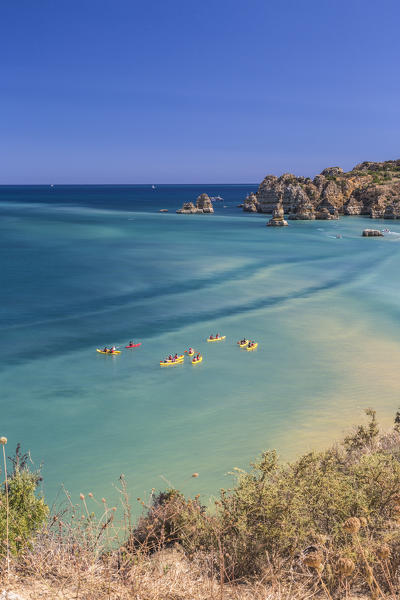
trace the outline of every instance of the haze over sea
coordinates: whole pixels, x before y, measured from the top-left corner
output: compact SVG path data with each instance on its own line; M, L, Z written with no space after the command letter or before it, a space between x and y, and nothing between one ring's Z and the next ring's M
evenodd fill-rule
M245 467L260 451L275 447L285 460L301 452L324 446L360 419L363 407L377 408L381 422L389 425L398 406L400 350L400 282L397 275L400 255L400 224L354 217L328 222L292 222L286 229L265 228L266 215L245 215L236 205L257 186L190 185L184 186L159 186L153 191L150 186L4 186L0 188L0 244L2 360L0 366L2 435L8 435L10 451L20 441L37 463L43 463L45 497L53 499L62 482L73 495L90 491L99 496L113 496L112 485L123 471L133 495L141 496L152 488L164 489L169 482L186 493L202 493L205 498L231 483L226 475L234 466ZM203 192L224 197L224 202L215 203L216 215L177 215L174 210ZM188 360L181 366L161 370L158 360L191 346L204 354L203 363L194 368ZM116 357L97 354L95 348L113 344L123 347L132 339L143 344ZM391 228L384 238L360 238L363 227ZM244 336L259 341L257 352L240 351L235 342ZM207 335L218 332L227 336L224 343L206 344Z

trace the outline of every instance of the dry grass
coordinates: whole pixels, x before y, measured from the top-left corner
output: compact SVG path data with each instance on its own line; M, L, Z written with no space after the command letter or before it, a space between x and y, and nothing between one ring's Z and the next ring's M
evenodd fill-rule
M310 582L290 582L289 574L269 572L268 583L262 581L241 585L225 584L221 587L216 579L204 574L202 561L190 561L178 550L163 551L132 566L129 572L123 579L119 578L105 566L98 564L85 571L79 568L77 564L64 563L55 569L50 568L28 575L18 567L3 584L2 588L19 594L26 600L215 600L321 600L328 597L316 584L310 588ZM348 600L366 600L372 596L346 594L339 596Z
M240 472L237 486L228 492L222 491L214 511L210 512L200 505L199 498L187 499L175 490L151 495L147 504L139 521L133 522L125 480L121 475L119 489L122 509L109 506L105 499L97 500L92 494L80 495L80 503L74 504L67 493L65 503L21 553L12 556L8 568L6 551L0 561L0 588L20 593L24 599L105 600L301 600L309 599L346 600L363 598L397 600L400 596L400 432L396 430L380 435L374 413L370 412L370 424L359 427L339 445L318 455L308 454L291 465L280 467L271 453L265 453L249 473Z
M95 521L89 511L85 519L75 517L87 503L84 497L81 507L72 506L51 519L46 527L37 537L32 547L11 561L9 577L5 561L1 576L2 588L20 594L24 599L75 600L293 600L345 598L349 600L367 598L397 598L396 593L384 595L377 587L372 586L370 595L366 596L350 593L351 584L343 577L337 594L331 595L324 582L324 573L320 566L327 559L321 552L312 550L304 555L287 560L277 558L272 562L266 554L263 572L249 581L229 582L223 576L223 560L218 552L197 551L188 556L179 544L175 543L172 547L162 549L161 539L159 549L152 553L147 552L147 540L131 551L116 544L126 524L114 524L114 511L104 504L104 514ZM352 535L357 536L358 530L356 526ZM156 518L162 518L160 508ZM351 522L347 527L357 525Z
M204 573L202 557L189 561L179 550L167 550L143 559L137 564L132 565L122 578L111 565L99 563L85 566L78 561L54 562L46 556L40 569L28 574L20 565L16 565L9 580L4 582L4 588L21 594L25 599L72 600L224 600L299 600L324 597L318 588L312 590L298 583L290 585L271 572L268 583L260 582L245 585L220 584L217 579Z
M123 522L115 523L115 507L109 508L104 500L97 503L102 509L100 517L94 518L88 507L87 499L81 494L81 505L73 505L68 496L69 505L50 518L46 526L36 537L31 547L26 549L24 553L12 558L8 572L7 562L3 561L0 577L1 589L20 594L24 599L69 600L297 600L326 597L318 577L308 569L302 567L301 578L292 568L288 570L279 566L273 566L267 557L263 575L255 581L228 582L220 575L223 570L218 553L199 551L187 555L178 543L164 549L165 537L161 534L157 549L154 545L154 531L149 545L149 536L133 540L130 522L130 511L123 479L122 484L121 495L125 508ZM153 518L162 520L163 507L159 507ZM124 547L118 543L122 537L128 542Z

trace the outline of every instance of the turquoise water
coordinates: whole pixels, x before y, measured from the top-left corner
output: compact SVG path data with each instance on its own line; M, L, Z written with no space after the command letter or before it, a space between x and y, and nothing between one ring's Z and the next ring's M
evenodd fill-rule
M0 318L4 356L0 366L2 413L0 434L9 437L9 451L20 441L37 463L43 462L44 490L48 498L54 498L62 482L76 498L81 491L112 498L119 473L124 472L135 498L154 488L166 488L166 480L186 493L201 493L205 499L231 483L227 474L234 466L245 467L260 451L274 446L285 460L311 448L320 448L360 419L364 407L376 407L383 425L390 424L398 405L400 350L400 283L397 275L400 256L400 224L348 216L337 222L293 222L284 230L265 228L266 215L245 215L236 206L254 186L200 186L137 186L0 188L0 265L2 298ZM173 212L185 200L192 200L203 191L226 198L214 215L177 215ZM171 352L181 352L190 345L205 354L203 364L160 369L159 360ZM143 342L141 348L114 357L100 355L94 350L105 345L125 345L131 339ZM369 226L389 227L395 232L378 239L360 238L361 229ZM243 336L258 340L258 351L250 353L238 349L235 342ZM224 343L206 344L205 338L216 331L228 337ZM171 213L158 213L159 208L169 208Z

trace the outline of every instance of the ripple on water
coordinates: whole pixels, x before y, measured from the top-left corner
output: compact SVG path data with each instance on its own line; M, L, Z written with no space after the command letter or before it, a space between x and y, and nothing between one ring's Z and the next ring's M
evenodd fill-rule
M397 408L400 321L399 284L396 277L397 245L388 243L394 235L378 240L363 240L359 234L369 221L361 218L341 219L338 244L328 237L337 231L338 224L294 223L283 231L269 232L263 216L214 216L209 219L144 213L142 208L133 214L121 206L116 211L68 206L57 211L42 205L15 210L10 202L5 209L9 219L2 222L2 245L12 251L1 254L0 267L5 284L0 315L6 352L1 365L2 415L8 438L29 447L37 461L45 460L45 490L52 496L62 481L75 493L89 488L100 496L113 494L111 484L123 470L137 496L152 487L165 487L165 478L184 491L210 494L226 483L226 473L236 466L244 466L263 449L274 446L285 459L299 452L326 444L358 419L364 407L373 406L387 424ZM204 362L194 369L188 361L181 367L161 370L157 362L168 353L183 350L190 345L204 354ZM141 339L143 346L115 357L97 355L94 348L107 344L124 345L130 339ZM259 342L257 351L250 354L237 348L236 341L244 335ZM206 344L207 335L218 332L228 336L223 344ZM201 475L193 481L193 471Z

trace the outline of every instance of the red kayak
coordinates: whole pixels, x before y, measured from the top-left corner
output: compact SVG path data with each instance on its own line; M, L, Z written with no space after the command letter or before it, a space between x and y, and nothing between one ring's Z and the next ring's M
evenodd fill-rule
M142 344L140 343L135 344L126 346L127 349L131 348L135 348L141 346Z

